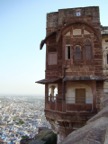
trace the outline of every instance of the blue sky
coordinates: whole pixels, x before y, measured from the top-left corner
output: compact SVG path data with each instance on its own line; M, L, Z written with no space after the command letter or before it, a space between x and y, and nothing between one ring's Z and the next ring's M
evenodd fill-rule
M39 50L39 45L41 41L45 36L46 32L46 14L50 12L58 11L58 9L67 8L81 7L88 6L99 6L100 8L100 20L102 25L107 26L108 26L107 11L108 5L108 1L106 0L53 0L55 1L47 0L0 0L0 95L8 95L6 94L13 95L35 95L37 96L44 95L44 86L39 84L35 84L35 81L42 79L45 77L45 45L42 51Z

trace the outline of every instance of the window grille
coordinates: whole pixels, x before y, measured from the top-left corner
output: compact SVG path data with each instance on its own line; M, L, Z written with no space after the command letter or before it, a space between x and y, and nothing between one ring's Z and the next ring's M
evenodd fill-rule
M81 46L80 45L76 45L74 49L74 61L77 61L75 62L80 61L81 61L82 57Z

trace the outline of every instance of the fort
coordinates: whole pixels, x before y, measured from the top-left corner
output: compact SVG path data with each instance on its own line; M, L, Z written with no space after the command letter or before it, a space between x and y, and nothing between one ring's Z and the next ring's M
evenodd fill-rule
M40 80L36 83L45 84L45 115L47 119L50 123L54 132L58 134L58 143L62 141L68 134L77 129L85 125L87 120L88 120L98 112L100 111L101 107L101 98L105 96L108 92L107 87L108 89L108 84L107 80L108 74L108 27L101 25L100 21L99 6L91 6L89 7L83 7L64 9L60 9L56 12L48 13L47 16L47 22L46 35L45 39L41 41L40 48L41 50L44 44L46 44L46 62L45 79Z

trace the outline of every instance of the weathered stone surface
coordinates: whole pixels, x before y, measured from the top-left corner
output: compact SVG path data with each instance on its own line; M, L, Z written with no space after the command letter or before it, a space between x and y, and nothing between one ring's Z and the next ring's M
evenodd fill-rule
M27 144L45 144L45 142L40 140L32 140L32 141Z
M96 115L87 122L89 123L98 119L102 117L108 117L108 106L103 109Z
M37 135L36 135L35 139L38 140L40 140L44 142L44 144L56 144L57 140L57 138L56 134L54 134L52 130L43 130ZM36 142L36 144L37 144L37 143Z
M106 117L102 117L97 120L92 122L80 129L75 131L68 136L64 141L64 142L61 143L64 144L103 144L105 136L106 130L106 126L108 126L108 118Z
M29 144L45 144L45 141L37 140L33 140L28 143Z
M105 140L104 144L108 144L108 127L107 127L105 136Z
M42 130L38 133L40 134L38 134L34 137L35 138L31 140L28 144L56 144L57 140L57 138L56 134L54 134L51 130L47 129L43 129L45 130Z
M57 142L57 135L51 130L47 129L43 129L40 131L39 132L35 137L31 139L27 138L21 140L20 143L21 144L56 144Z

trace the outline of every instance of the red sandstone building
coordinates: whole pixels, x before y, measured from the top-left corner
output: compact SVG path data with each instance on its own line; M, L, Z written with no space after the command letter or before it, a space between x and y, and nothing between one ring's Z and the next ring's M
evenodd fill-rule
M46 64L45 79L38 81L38 83L45 84L45 115L47 119L50 123L54 131L59 135L60 141L66 137L69 133L78 128L84 125L89 118L96 114L100 107L100 98L104 95L103 88L103 84L105 79L103 75L103 68L102 40L100 18L99 11L99 7L95 6L96 7L86 7L65 9L61 9L57 12L47 13L47 22L46 37L41 43L40 48L42 49L43 45L46 44Z

